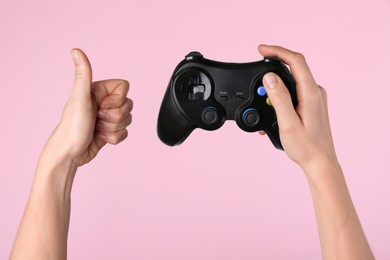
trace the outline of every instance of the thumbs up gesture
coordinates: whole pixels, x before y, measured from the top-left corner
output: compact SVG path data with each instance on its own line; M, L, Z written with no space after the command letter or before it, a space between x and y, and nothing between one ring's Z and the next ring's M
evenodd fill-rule
M128 134L126 127L130 125L132 120L131 112L133 105L132 100L126 97L129 89L129 84L126 80L114 79L93 82L91 65L86 55L79 49L73 49L71 53L74 63L75 68L73 89L70 97L66 104L59 124L50 138L47 144L53 144L56 149L55 154L63 159L71 159L78 167L92 160L106 143L117 144L124 140Z

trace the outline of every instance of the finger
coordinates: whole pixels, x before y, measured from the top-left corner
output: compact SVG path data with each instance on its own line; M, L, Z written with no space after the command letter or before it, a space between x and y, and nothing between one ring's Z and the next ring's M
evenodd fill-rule
M97 100L99 107L106 109L119 107L125 102L129 88L129 82L125 80L119 79L112 79L108 80L93 82L92 90L96 100Z
M281 60L286 64L290 66L291 72L293 76L297 83L298 101L301 101L308 92L310 94L317 85L303 55L299 53L289 50L279 46L260 45L259 50L260 54L264 56L269 56L276 57Z
M112 144L117 144L121 142L127 138L128 134L127 130L125 129L123 129L116 132L98 132L97 136L101 141Z
M91 143L89 149L90 147L90 150L92 154L96 154L105 146L106 142L98 138L94 138Z
M133 102L132 100L127 98L122 106L118 108L106 109L100 109L98 112L98 118L104 121L115 123L119 123L123 121L128 115L131 111L133 107Z
M82 50L76 48L71 50L71 53L73 60L75 68L74 71L74 77L73 94L80 95L78 94L84 95L86 94L90 96L92 77L92 69L89 61L87 57Z
M293 74L295 79L303 83L306 82L316 85L314 79L310 70L308 66L305 57L301 53L295 52L279 46L260 45L258 49L261 55L265 56L269 56L276 57L281 60L286 64L289 65Z
M117 108L123 105L123 104L126 100L126 95L113 94L108 96L107 96L104 98L103 99L99 105L102 108L106 109Z
M131 124L132 120L132 116L133 115L129 114L128 115L122 122L118 123L107 122L102 120L98 120L96 124L96 130L100 132L116 132L120 130L124 129Z
M262 135L266 135L266 132L262 130L258 132L260 133L258 134Z
M286 127L287 128L292 127L299 123L299 118L294 108L290 94L288 90L279 76L271 72L264 75L263 79L263 83L266 89L267 94L271 101L272 105L276 111L278 122L280 128Z

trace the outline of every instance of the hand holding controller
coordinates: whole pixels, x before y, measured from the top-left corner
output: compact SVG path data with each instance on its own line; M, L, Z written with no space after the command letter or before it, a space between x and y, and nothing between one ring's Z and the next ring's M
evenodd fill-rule
M159 138L166 144L172 146L181 144L195 128L201 128L207 130L215 130L221 127L226 120L234 120L241 129L248 132L265 131L276 148L283 149L280 139L278 125L275 111L268 97L262 82L263 76L270 71L277 74L282 80L291 94L293 105L297 105L295 81L286 67L279 59L268 57L261 61L246 63L224 63L205 59L199 52L192 52L175 68L167 89L160 110L157 129Z

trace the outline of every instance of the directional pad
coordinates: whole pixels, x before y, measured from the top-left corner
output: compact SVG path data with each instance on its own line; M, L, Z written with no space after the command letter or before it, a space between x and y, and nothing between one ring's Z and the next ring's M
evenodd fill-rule
M190 76L188 80L188 85L194 85L198 84L199 79L198 78L197 76Z
M212 85L210 79L205 73L198 70L193 69L189 69L180 74L179 75L175 83L175 88L176 96L179 101L188 102L192 103L193 102L199 102L208 100L211 96L212 89Z
M188 99L192 101L199 100L203 100L204 98L204 94L206 90L206 88L204 84L201 84L199 77L194 76L190 76L187 83L182 84L182 91L186 93L188 93Z

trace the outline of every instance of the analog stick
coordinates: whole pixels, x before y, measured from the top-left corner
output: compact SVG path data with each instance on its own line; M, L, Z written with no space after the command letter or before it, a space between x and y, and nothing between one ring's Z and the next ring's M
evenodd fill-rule
M201 114L202 121L207 124L210 125L215 123L218 122L219 118L219 113L217 109L213 107L208 107L204 109Z
M245 110L242 116L242 120L245 125L249 127L255 127L260 121L260 117L259 113L256 109L252 108L248 108L250 109Z

